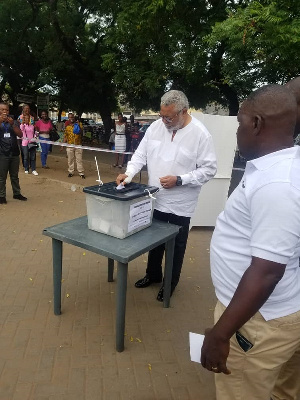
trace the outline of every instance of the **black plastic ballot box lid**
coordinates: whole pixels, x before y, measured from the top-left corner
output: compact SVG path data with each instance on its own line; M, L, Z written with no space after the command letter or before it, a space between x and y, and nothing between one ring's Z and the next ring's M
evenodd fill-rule
M82 190L86 193L103 197L121 201L127 201L149 195L148 190L151 194L155 192L159 189L157 187L149 186L144 184L136 183L132 182L128 184L126 184L124 189L118 190L116 188L117 186L115 182L108 182L101 186L97 185L83 188L85 189Z

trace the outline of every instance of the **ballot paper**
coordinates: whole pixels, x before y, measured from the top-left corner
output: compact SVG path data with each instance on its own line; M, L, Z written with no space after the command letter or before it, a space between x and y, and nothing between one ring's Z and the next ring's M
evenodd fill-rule
M125 187L123 183L121 182L116 188L117 190L121 190L125 189Z
M205 336L201 334L197 334L195 333L189 332L190 351L190 355L191 361L201 363L200 358L201 360L201 350Z

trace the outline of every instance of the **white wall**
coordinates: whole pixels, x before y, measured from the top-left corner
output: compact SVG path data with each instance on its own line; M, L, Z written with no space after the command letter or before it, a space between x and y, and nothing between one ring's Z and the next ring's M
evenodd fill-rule
M201 121L208 129L212 136L215 148L217 158L218 168L216 176L202 187L195 212L191 220L190 228L194 226L215 226L216 218L223 209L227 199L236 147L236 133L238 125L236 116L225 116L205 114L198 112L192 112L192 116Z

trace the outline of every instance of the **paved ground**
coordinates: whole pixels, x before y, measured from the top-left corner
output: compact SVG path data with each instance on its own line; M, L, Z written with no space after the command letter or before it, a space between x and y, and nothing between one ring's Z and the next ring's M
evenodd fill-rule
M189 360L188 331L203 333L205 327L212 326L212 316L215 299L209 272L209 243L212 231L208 229L193 228L190 234L181 280L171 300L171 308L165 309L155 300L159 285L143 289L135 289L134 282L145 274L146 256L142 256L129 265L126 324L125 350L122 354L115 351L115 299L116 282L108 283L106 277L106 262L104 258L69 245L64 245L62 299L62 316L54 316L52 297L52 264L51 239L42 235L43 228L86 214L85 197L81 187L95 184L96 176L93 154L85 155L86 181L81 180L78 176L67 178L67 161L64 153L49 156L49 170L42 170L38 159L38 177L19 172L22 192L28 198L28 202L13 201L10 184L7 189L7 205L0 205L1 237L0 298L0 400L211 400L215 399L212 374ZM97 153L101 176L104 182L113 181L118 171L109 165L112 155Z

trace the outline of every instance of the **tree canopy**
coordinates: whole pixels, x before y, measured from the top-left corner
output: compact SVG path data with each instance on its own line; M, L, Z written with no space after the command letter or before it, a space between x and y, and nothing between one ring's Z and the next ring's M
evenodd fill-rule
M268 83L278 83L282 84L294 77L299 76L300 56L300 3L295 0L266 0L264 1L251 1L235 9L228 9L226 19L215 24L211 32L206 39L209 46L212 50L223 46L225 50L222 61L222 72L227 82L234 86L237 93L243 97L256 87Z
M52 97L59 109L69 108L81 113L87 111L100 113L108 128L111 112L117 110L120 101L137 110L153 108L158 109L160 96L168 89L181 89L186 93L193 107L204 107L213 101L228 107L231 115L237 114L240 100L256 87L266 83L283 83L299 74L300 3L295 0L239 0L136 0L6 0L0 3L1 44L0 49L0 94L11 101L16 108L18 93L32 94L39 90L51 90Z

